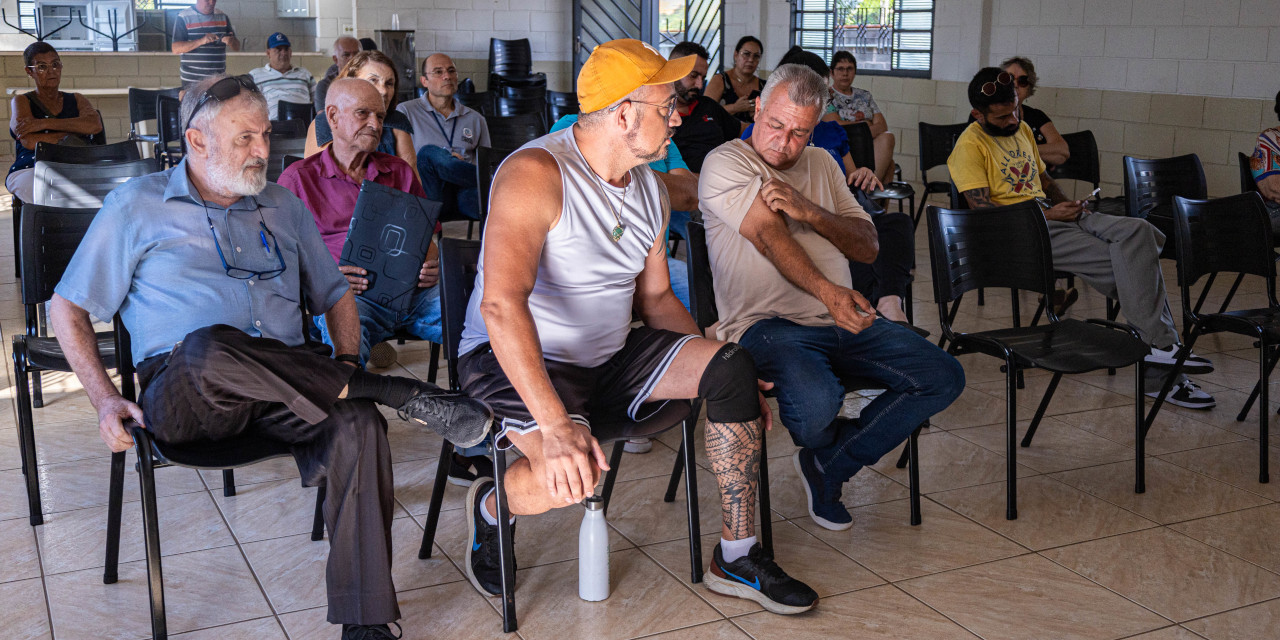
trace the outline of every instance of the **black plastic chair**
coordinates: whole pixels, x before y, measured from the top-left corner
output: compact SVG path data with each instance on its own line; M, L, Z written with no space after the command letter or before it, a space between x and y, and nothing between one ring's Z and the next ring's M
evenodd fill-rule
M128 140L107 145L94 145L82 146L62 145L42 142L37 144L35 155L36 161L56 162L68 164L102 164L116 162L124 162L141 159L142 155L137 141Z
M686 265L688 272L690 304L695 321L703 332L720 320L714 295L713 273L711 268L704 224L700 218L695 218L687 224L688 236ZM905 450L897 463L897 468L909 467L910 525L919 525L922 521L919 486L918 447L918 436L924 424L911 433ZM768 514L770 507L768 475L768 456L765 447L767 438L762 438L758 500L761 514ZM683 445L672 472L665 501L673 502L679 478L685 466ZM850 378L841 381L847 393L862 390L884 388L871 380L862 378ZM772 554L772 529L768 516L761 516L761 546L767 552ZM772 397L772 391L764 393Z
M295 155L285 155L282 159L282 166L281 168L282 172L294 163L304 159L303 157Z
M488 63L489 77L489 90L493 91L505 86L530 85L546 85L546 75L532 72L532 57L530 41L526 38L511 40L490 38Z
M1251 164L1251 156L1244 153L1238 153L1238 160L1240 176L1241 193L1255 192L1259 191L1258 186L1253 176Z
M1276 278L1272 231L1269 216L1259 193L1249 192L1212 200L1174 197L1175 229L1177 235L1179 283L1181 289L1184 324L1189 327L1189 334L1175 364L1175 372L1180 369L1199 336L1210 333L1229 332L1254 338L1258 347L1259 380L1237 417L1237 421L1244 421L1255 401L1259 399L1259 483L1269 483L1269 376L1280 357L1280 307L1275 294ZM1225 300L1217 313L1201 313L1199 306L1191 306L1191 287L1204 276L1221 272L1260 276L1266 283L1267 307L1228 311L1230 299ZM1157 409L1170 389L1175 376L1171 376L1156 403ZM1211 278L1205 285L1206 290L1212 283Z
M99 208L109 192L133 178L160 171L159 162L154 157L126 162L90 165L47 162L37 162L35 167L34 204L67 208Z
M1046 310L1048 324L966 333L954 330L947 305L966 292L983 286L1033 291L1047 297L1054 292L1054 274L1048 230L1042 212L1033 201L1013 205L970 211L956 211L930 206L927 213L935 296L943 332L954 355L981 353L1004 360L1006 377L1007 431L1006 519L1017 519L1016 471L1017 439L1017 376L1022 370L1040 368L1054 373L1020 446L1029 447L1063 374L1079 373L1108 368L1135 367L1134 415L1136 448L1135 492L1145 492L1144 358L1150 350L1133 328L1105 320L1060 320L1051 308Z
M493 149L504 150L508 153L519 148L528 142L546 134L547 130L541 113L530 113L505 117L498 116L486 118L487 125L489 129L491 145Z
M271 182L276 182L286 166L285 161L287 156L302 157L305 151L306 139L302 138L291 137L291 132L283 132L278 136L273 128L270 140L270 150L267 165L267 179Z
M945 165L958 138L968 126L968 122L948 125L938 125L918 122L919 146L919 167L924 188L919 207L914 214L914 223L918 226L931 194L948 193L948 183L943 181L929 181L927 174L928 170L940 165Z
M130 87L128 91L128 107L130 119L130 128L129 139L136 140L157 144L159 139L157 134L142 134L138 132L138 124L157 119L156 98L162 96L178 99L180 89L176 88L153 90Z
M454 94L462 104L486 116L492 115L493 109L492 103L494 94L488 91L483 92L463 93Z
M316 116L315 107L313 103L296 103L282 100L277 103L277 121L293 121L297 120L309 124Z
M182 159L185 153L185 141L181 119L181 104L178 98L170 96L158 96L156 100L156 105L158 134L156 148L156 156L163 160L164 166L169 167L176 166Z
M20 236L24 266L20 292L25 314L25 333L13 336L12 345L19 443L29 505L29 519L32 526L43 525L32 406L41 406L39 373L49 371L72 372L56 338L44 337L38 329L37 309L52 298L56 286L97 212L98 208L64 209L26 204ZM105 369L116 369L115 343L111 332L97 334L98 346Z
M1167 238L1161 257L1176 260L1177 254L1174 227L1173 197L1179 196L1191 199L1207 199L1206 181L1202 165L1197 155L1189 154L1181 156L1159 159L1146 159L1124 156L1124 194L1128 216L1145 219L1157 227Z
M154 640L168 639L164 594L155 469L176 466L202 470L221 470L225 481L231 481L231 470L267 460L291 455L291 448L285 443L253 434L248 434L224 440L199 442L176 445L161 442L134 421L129 420L124 424L134 440L137 459L135 467L139 477L145 552L150 600L152 636ZM108 518L104 585L118 582L119 548L126 452L112 453L109 491ZM130 342L128 330L118 316L114 320L116 353L121 355L119 372L125 382L121 395L134 402L140 393L134 394L133 381L136 371L130 357ZM322 541L324 533L323 508L326 492L323 485L318 488L311 540ZM224 495L235 496L234 486L224 486Z
M874 144L869 125L863 122L843 126L849 140L851 157L856 167L868 167L875 171ZM897 201L899 212L903 212L903 201L909 202L905 211L909 213L915 211L915 190L910 184L898 181L882 185L883 189L866 194L873 200L885 199Z
M442 323L445 355L448 361L449 385L452 390L460 390L458 366L460 343L468 300L473 290L481 245L479 241L445 238L440 246ZM625 441L630 438L653 437L677 426L681 426L684 455L687 465L694 465L693 445L698 413L698 401L671 401L646 421L613 424L593 423L592 432L602 445L613 443L609 470L606 474L602 491L606 513L622 456ZM504 632L510 633L518 629L514 597L515 583L514 548L505 488L506 451L493 442L498 428L495 423L495 433L490 437L489 444L494 456L497 514L502 572L502 610ZM445 440L441 451L419 556L422 560L431 556L454 446ZM702 562L696 474L689 474L686 483L692 582L700 582L702 578Z
M547 111L547 123L553 124L566 115L579 113L580 109L576 93L568 92L550 91L546 91Z
M1100 188L1100 165L1099 154L1095 136L1090 129L1066 134L1062 136L1068 145L1069 157L1067 162L1050 168L1048 174L1055 180L1076 180L1088 183L1095 189ZM1094 211L1114 215L1125 215L1124 197L1110 197L1104 198L1099 195L1094 198Z
M291 120L276 120L271 122L272 127L271 132L271 136L272 140L280 140L305 139L311 121Z
M511 98L501 95L494 98L493 112L496 117L509 117L529 114L537 115L541 121L545 116L546 107L545 100L541 97L527 99ZM543 128L549 128L544 121Z

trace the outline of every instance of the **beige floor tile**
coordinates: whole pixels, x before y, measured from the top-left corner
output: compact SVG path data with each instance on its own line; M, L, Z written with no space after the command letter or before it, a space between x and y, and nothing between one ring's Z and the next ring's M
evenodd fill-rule
M997 397L968 386L953 403L941 412L930 418L930 424L941 429L957 429L994 424L1003 424L1006 419L1006 406L1003 397Z
M93 568L99 571L104 566L107 507L95 507L87 509L46 515L45 524L35 529L44 570L48 575ZM166 556L231 545L235 542L207 492L161 498L157 500L162 555ZM128 562L144 558L140 503L122 505L120 561Z
M175 640L179 638L183 640L287 640L284 632L279 622L273 617L254 620L174 635Z
M688 538L687 513L683 483L673 503L662 502L669 480L663 476L635 481L618 483L615 487L607 517L611 525L635 544L642 545ZM714 476L709 472L700 469L697 477L699 500L700 525L702 533L710 533L718 530L722 527L719 489Z
M1045 556L1087 578L1172 620L1180 622L1280 596L1280 576L1165 528L1157 528L1089 542L1044 552Z
M1131 637L1127 640L1203 640L1202 637L1184 628L1175 626L1165 628Z
M824 598L829 596L883 584L883 580L812 535L789 522L774 523L774 552L778 563L789 575L806 583ZM691 585L690 579L689 547L685 541L672 541L642 548L646 553L723 614L730 617L763 610L758 604L747 600L723 596L712 592L703 585ZM704 572L711 561L714 547L720 542L720 534L702 536L702 555Z
M771 460L769 471L771 510L788 518L808 517L808 505L803 485L791 459ZM843 486L841 502L848 508L904 499L909 496L909 489L872 468L864 468Z
M462 640L489 640L497 638L518 638L517 634L503 634L501 617L492 606L498 600L484 598L466 580L410 591L401 591L398 595L402 617L403 639L408 640L424 640L442 638ZM531 603L528 595L517 593L517 616L521 635L527 638L524 632L537 614L538 605ZM576 585L576 565L574 565L574 585ZM575 637L572 633L566 632L565 638ZM574 588L573 599L579 602Z
M80 418L70 422L47 424L37 417L34 429L37 460L39 464L49 464L94 458L109 458L110 452L100 438L96 425L96 416L92 415L86 418Z
M1280 574L1280 540L1272 533L1280 530L1280 505L1271 504L1261 507L1170 525L1171 529L1183 533L1204 543L1259 565Z
M945 431L927 430L919 437L920 489L924 494L999 481L1005 478L1006 466L1004 457ZM904 485L908 484L908 470L895 468L904 443L873 466L875 470ZM1018 478L1037 474L1031 468L1018 464Z
M695 626L646 637L646 640L749 640L750 636L729 621L719 621L711 623Z
M111 457L99 457L72 462L44 465L39 467L42 508L45 514L105 505L109 502ZM155 470L156 493L160 497L198 492L204 493L206 488L195 470L177 467L167 467ZM140 498L138 474L134 470L134 456L129 455L126 461L122 498L125 504L137 502Z
M425 516L429 509L437 467L437 458L393 463L393 472L396 499L405 511L415 516ZM442 510L460 509L463 505L468 488L446 483L445 495L442 505Z
M0 558L5 559L0 564L0 582L8 582L41 577L41 568L35 532L26 520L17 519L0 522Z
M392 576L397 590L402 592L466 579L461 572L439 546L433 546L433 555L426 559L419 559L418 552L421 546L423 530L411 517L397 518L392 526L393 543Z
M603 602L586 602L577 597L577 562L566 562L520 570L517 598L520 635L528 640L575 638L619 639L676 629L721 619L719 614L639 550L626 550L610 554L611 596Z
M379 409L388 420L388 439L393 462L404 462L438 457L441 450L442 440L439 436L422 425L412 424L399 419L394 410L379 406Z
M1019 463L1037 471L1045 473L1067 470L1130 459L1134 457L1133 449L1074 427L1055 418L1047 417L1042 420L1030 447L1021 447L1020 443L1030 424L1030 419L1018 423L1018 443L1016 454ZM953 434L1003 456L1006 451L1007 426L1002 424L953 430Z
M1054 416L1108 408L1127 407L1132 414L1132 399L1125 396L1074 380L1069 376L1063 376L1045 415ZM1017 390L1019 418L1032 418L1039 404L1052 376L1024 376L1025 388ZM1006 386L1004 382L982 383L969 386L994 396L1002 401L1001 414L1003 414L1003 401L1005 397Z
M34 640L52 638L46 603L45 589L41 580L37 578L0 584L0 626L8 637Z
M260 618L272 613L239 550L229 547L166 557L163 562L166 612L169 632L175 633ZM145 561L121 564L119 583L104 586L100 571L95 569L52 576L46 579L54 630L57 638L139 638L150 634L150 621Z
M1162 408L1145 441L1147 455L1155 455L1227 443L1242 440L1243 436L1213 427L1184 414L1166 411ZM1059 418L1068 424L1129 447L1135 446L1133 413L1131 407L1118 407L1108 409L1063 415Z
M328 540L311 542L309 535L303 534L243 544L242 548L275 613L285 613L327 605L325 571L329 545Z
M1005 483L996 483L932 494L931 498L964 515L1029 548L1038 550L1156 526L1153 522L1048 477L1038 476L1018 481L1018 519L1006 520L1006 498Z
M229 498L223 496L220 491L213 492L214 498L238 540L243 543L296 534L311 532L316 502L316 489L302 487L297 479L259 483L238 488L237 495Z
M1258 425L1257 402L1244 421L1235 420L1248 397L1249 392L1232 389L1225 389L1212 392L1218 404L1210 410L1196 410L1173 406L1167 406L1171 411L1186 415L1201 422L1256 440L1259 432ZM1271 401L1273 408L1271 415L1270 433L1273 438L1280 435L1280 420L1276 419L1275 406L1280 398L1273 394Z
M248 485L282 480L299 478L299 472L296 463L292 457L281 457L266 460L244 467L235 469L233 475L237 489ZM221 492L223 485L223 472L215 470L205 470L199 472L205 484L209 489Z
M852 510L853 527L845 531L830 531L820 527L807 518L797 520L798 525L885 579L895 581L1026 553L1024 548L925 498L922 502L922 525L910 526L908 520L909 508L906 500L867 506Z
M1262 495L1272 500L1280 500L1280 482L1259 483L1259 443L1255 441L1243 441L1234 443L1158 456L1163 460L1227 483L1250 492ZM1268 452L1271 468L1280 470L1280 451L1272 450Z
M1116 638L1149 630L1168 624L1166 620L1040 557L1029 555L923 577L900 583L905 591L987 640L1036 637L1069 638Z
M515 540L515 551L519 568L523 568L575 559L578 552L578 536L583 514L583 507L575 505L534 516L519 517ZM471 542L467 537L467 526L464 509L455 509L442 513L435 542L460 567L465 562L465 546ZM610 549L615 550L634 548L634 544L616 530L610 530ZM617 502L610 505L609 519L611 523L614 515ZM683 520L683 510L680 515Z
M1050 476L1083 491L1163 524L1208 516L1260 505L1268 502L1265 498L1236 488L1203 475L1197 474L1156 458L1148 458L1146 462L1146 491L1142 494L1134 494L1134 466L1132 461L1064 472Z
M327 618L327 606L303 611L281 614L279 618L287 633L290 640L340 640L342 630L339 626L328 623Z
M9 426L0 429L0 470L20 469L22 464L20 447L16 427ZM0 408L0 417L9 415ZM6 424L1 417L0 424Z
M1256 639L1272 639L1280 637L1280 600L1273 600L1257 604L1186 623L1183 625L1209 640Z
M25 478L20 469L0 471L0 520L14 519L21 518L25 522L29 516L29 509L26 489Z
M893 586L887 585L823 599L813 611L795 617L781 616L766 612L735 618L733 622L755 638L784 638L800 640L839 638L914 640L922 638L933 640L969 640L977 637Z

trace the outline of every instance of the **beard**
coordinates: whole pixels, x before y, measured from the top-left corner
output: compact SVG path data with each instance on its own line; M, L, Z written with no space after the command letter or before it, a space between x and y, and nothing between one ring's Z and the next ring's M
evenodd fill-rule
M640 147L638 140L639 128L639 121L636 126L628 131L625 139L628 151L640 160L646 163L663 159L667 157L668 153L668 140L673 133L669 127L667 130L667 135L662 141L659 147L653 151L647 151Z
M695 87L688 88L682 88L677 91L677 96L680 101L684 103L692 103L702 96L702 89Z
M1009 137L1014 135L1019 131L1021 123L1019 122L1006 127L997 127L992 125L988 122L979 123L985 132L994 137Z
M264 190L267 182L266 173L266 158L253 157L238 167L222 150L218 140L214 140L208 162L208 179L211 185L230 194L238 196L256 196Z

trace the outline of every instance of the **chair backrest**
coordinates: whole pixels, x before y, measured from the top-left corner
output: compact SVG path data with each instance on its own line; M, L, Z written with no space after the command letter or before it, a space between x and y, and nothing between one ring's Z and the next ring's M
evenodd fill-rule
M962 123L946 125L936 125L919 121L918 125L919 141L919 164L922 175L922 180L927 183L927 171L936 166L945 164L951 153L958 138L968 126L968 123Z
M686 243L686 262L688 278L690 308L694 319L700 330L704 331L719 320L714 292L713 275L709 259L705 227L701 220L692 220L687 224Z
M499 95L509 98L523 100L535 99L541 102L545 102L547 91L546 86L541 84L507 84L499 88Z
M305 139L311 120L304 120L278 120L272 121L271 137L274 145L276 140L297 139Z
M1202 276L1219 272L1230 272L1260 276L1267 280L1266 289L1271 306L1275 306L1275 259L1270 218L1260 194L1255 191L1216 199L1190 199L1174 195L1174 203L1177 261L1184 317L1194 317L1190 287Z
M284 155L282 161L282 166L281 168L282 172L288 168L292 164L299 161L304 159L303 157L296 155Z
M68 164L95 164L136 160L141 159L141 153L137 140L127 140L121 142L105 145L71 146L42 142L38 143L35 152L35 161L58 162Z
M566 115L579 113L580 109L576 94L571 92L547 91L546 94L548 121L550 123L555 123L561 118Z
M953 210L967 210L971 208L966 198L961 194L953 181L949 181L949 190L950 208Z
M1154 215L1173 220L1173 197L1178 196L1193 199L1207 199L1206 180L1200 160L1194 153L1170 158L1156 159L1144 159L1128 156L1124 157L1125 184L1124 191L1128 215L1144 219Z
M71 164L48 162L37 162L35 166L34 191L34 204L56 207L75 208L101 207L104 199L113 189L133 178L160 171L159 161L153 157L134 161L105 164Z
M482 238L487 218L490 193L493 179L500 164L505 157L510 154L512 150L500 150L482 146L476 148L475 153L477 177L479 227Z
M530 141L546 134L547 128L543 121L541 113L527 113L513 116L497 116L486 118L487 125L490 133L491 146L496 149L515 150Z
M440 242L440 299L442 318L443 350L448 363L450 389L460 390L457 364L462 333L469 299L474 289L481 246L481 241L445 237Z
M461 103L466 106L487 116L492 112L492 105L493 93L489 91L484 92L462 93L455 94Z
M21 300L24 305L36 305L50 300L71 259L99 208L63 208L24 203L21 211L20 236L20 252L22 263Z
M130 116L131 131L136 132L136 123L157 119L156 100L157 96L166 96L177 99L181 89L176 88L152 90L128 87L128 108Z
M1044 294L1053 292L1053 266L1048 231L1043 213L1033 200L1012 205L974 210L955 210L929 206L926 211L935 297L944 325L944 330L948 332L946 305L970 290L981 288L1005 288L1025 290Z
M300 157L304 156L306 140L302 138L277 137L273 131L270 142L270 151L267 163L267 179L271 182L276 182L286 166L285 161L286 156L295 156Z
M170 156L182 156L185 151L185 140L181 123L181 102L176 96L161 95L156 97L157 132L160 150Z
M1054 180L1071 179L1086 182L1097 188L1100 184L1100 163L1096 140L1092 132L1088 130L1070 133L1062 135L1069 147L1069 158L1065 163L1052 167L1048 173Z
M1240 177L1241 193L1255 192L1259 190L1252 172L1251 161L1251 156L1244 153L1238 153L1238 158Z
M532 67L532 58L530 41L526 38L514 40L506 40L491 38L489 44L489 52L488 65L489 73L504 76L519 77L531 75Z
M305 123L309 124L316 116L314 104L310 103L298 103L281 100L277 106L277 120L282 121L290 121L299 120Z
M875 166L874 145L873 138L871 134L869 124L865 122L842 125L849 139L851 160L857 168L867 167L874 170Z

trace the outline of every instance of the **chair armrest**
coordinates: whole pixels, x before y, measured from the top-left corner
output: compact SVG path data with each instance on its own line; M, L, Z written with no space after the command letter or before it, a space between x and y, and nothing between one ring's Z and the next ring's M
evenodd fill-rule
M1111 329L1126 332L1136 339L1141 340L1141 337L1137 330L1126 324L1116 322L1103 319L1091 318L1084 321L1088 323L1097 325Z

